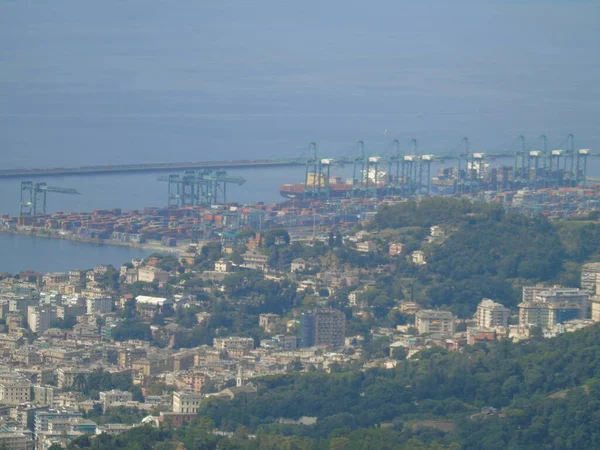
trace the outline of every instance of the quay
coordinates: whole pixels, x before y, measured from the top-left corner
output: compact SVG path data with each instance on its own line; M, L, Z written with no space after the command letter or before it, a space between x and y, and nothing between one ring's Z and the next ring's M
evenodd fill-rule
M112 174L142 172L161 172L182 170L205 169L243 168L254 167L274 167L297 166L306 164L304 159L293 159L270 160L266 159L252 160L205 161L172 163L156 163L134 164L110 165L96 165L92 166L70 167L41 168L21 169L8 169L0 170L0 178L14 178L21 177L81 175Z

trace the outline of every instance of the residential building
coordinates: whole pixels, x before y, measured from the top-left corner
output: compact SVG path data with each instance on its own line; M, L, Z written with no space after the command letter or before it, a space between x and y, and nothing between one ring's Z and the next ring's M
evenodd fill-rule
M165 283L168 281L169 273L159 268L150 266L146 266L138 268L138 281L143 282L152 283L156 281L160 283Z
M32 432L30 430L15 428L3 428L2 432L0 432L0 448L5 448L9 450L33 450L35 446L35 443L32 436Z
M73 286L77 286L81 287L85 286L86 276L86 275L85 271L79 270L70 270L68 273L68 280L69 284Z
M57 319L57 311L55 306L45 305L47 306L32 306L28 307L28 316L27 318L30 330L34 333L40 335L50 327L51 322Z
M590 299L591 309L591 319L595 322L600 322L600 296L595 296Z
M138 269L134 268L128 268L125 270L124 277L124 283L127 284L133 284L137 282L138 282Z
M399 243L391 243L389 246L389 250L388 252L390 256L399 256L403 254L405 248L403 244Z
M15 381L13 382L4 382L0 384L0 404L11 405L17 405L31 400L31 392L32 386L30 382L26 381Z
M274 325L277 324L280 319L280 315L269 313L259 314L259 326L269 334L272 330Z
M547 303L568 302L580 305L583 316L579 318L584 318L587 312L589 299L589 293L581 289L573 288L566 288L555 286L538 293L534 301L541 301Z
M568 321L582 318L581 304L576 303L562 302L550 303L536 301L532 302L522 302L519 306L519 323L520 327L535 326L545 329L550 329L557 325Z
M443 229L441 226L435 225L431 227L430 228L430 233L431 237L444 237L445 234Z
M591 293L598 293L600 294L597 290L597 284L600 280L600 262L591 262L583 265L581 269L581 280L580 285L581 289L585 290Z
M290 272L295 273L293 272L304 271L307 269L308 265L307 261L302 258L295 258L291 263Z
M113 389L109 391L103 391L99 393L99 400L102 405L104 410L115 404L121 403L125 403L133 400L131 392Z
M483 328L485 329L471 328L467 328L467 345L473 345L478 342L494 341L497 337L496 329Z
M35 306L39 305L39 297L35 296L11 296L9 299L9 312L16 313L20 313L26 315L28 311L28 306Z
M297 347L297 340L298 340L296 336L282 335L276 335L269 339L261 340L260 345L261 348L278 351L295 351Z
M490 299L485 298L479 303L474 317L477 327L487 329L499 326L507 327L508 321L510 314L510 310L499 303L497 303Z
M87 314L102 314L107 313L112 311L113 302L112 298L108 297L104 297L100 298L86 298L86 304Z
M86 368L64 367L59 367L57 375L57 384L59 389L69 388L72 387L76 379L83 377L87 378L87 377L91 372L91 370Z
M371 241L365 241L363 242L358 242L356 245L356 249L358 252L365 253L371 253L376 251L377 249L375 242Z
M51 405L53 401L54 397L54 392L57 387L37 384L32 387L33 398L32 399L35 404L42 405Z
M190 391L175 391L173 394L173 412L178 413L191 413L196 414L200 406L200 404L204 397L204 395L199 393L195 393Z
M543 329L552 329L556 324L561 324L567 321L578 319L584 319L587 315L589 296L588 292L581 289L571 288L564 288L556 286L542 290L536 288L534 291L534 298L531 300L526 300L519 304L519 324L521 327L532 326L537 326ZM527 298L532 298L529 294Z
M413 252L412 252L410 256L412 263L418 265L425 265L426 263L425 255L423 251L418 250Z
M266 269L268 262L268 256L253 252L245 252L242 256L244 262L243 267L253 269L260 270L264 271Z
M58 285L69 282L69 273L55 272L57 273L48 273L43 276L42 281L44 285L48 288L58 287Z
M415 315L415 326L417 329L419 334L432 333L439 333L443 335L453 335L455 332L455 323L456 317L453 316L451 312L447 311L431 310L419 310Z
M185 375L183 378L184 383L188 385L191 390L195 393L199 393L203 392L209 381L209 377L203 372L193 372Z
M232 262L228 260L221 259L217 261L216 261L214 265L214 269L216 272L225 273L230 272L232 267Z
M299 347L309 347L325 345L336 348L343 347L345 342L345 323L346 319L345 314L341 311L333 309L323 309L305 313L300 316L299 329Z
M165 298L140 295L136 297L136 310L145 316L154 317L155 315L163 313L165 308L172 306L172 300Z
M216 350L226 351L229 356L235 358L243 357L245 355L250 351L254 349L254 338L234 337L229 337L225 338L215 338L213 341L213 345Z
M522 301L525 302L534 301L539 294L540 293L546 291L552 287L542 284L537 284L533 286L523 286L522 291Z
M47 410L39 410L34 412L34 433L36 437L40 436L43 432L48 431L49 425L49 421L57 419L83 418L83 414L73 408L68 408L54 409L55 408Z

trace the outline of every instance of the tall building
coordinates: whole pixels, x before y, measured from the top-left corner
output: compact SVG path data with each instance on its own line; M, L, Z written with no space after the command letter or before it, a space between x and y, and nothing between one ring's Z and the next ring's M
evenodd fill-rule
M537 326L548 330L557 324L561 324L567 321L586 318L587 314L589 299L589 294L584 290L573 288L554 287L535 292L533 300L527 300L519 304L519 326Z
M542 284L537 284L533 286L523 286L522 291L522 301L525 302L530 301L534 301L539 294L551 288L549 286Z
M326 345L336 348L343 347L345 340L345 316L343 312L335 309L324 309L306 313L300 317L299 332L299 341L300 347L308 347Z
M28 309L28 317L27 317L30 330L34 333L40 335L49 328L51 323L57 318L57 311L55 306L29 306Z
M444 335L451 335L455 333L455 318L450 311L426 310L419 310L415 315L415 326L417 329L419 334L432 333L440 333Z
M599 293L596 288L596 284L600 281L600 262L591 262L583 265L581 269L581 278L580 285L581 289L585 290L591 293Z
M474 318L478 328L493 328L499 326L507 327L508 321L510 314L510 310L499 303L497 303L490 299L484 298L478 305Z

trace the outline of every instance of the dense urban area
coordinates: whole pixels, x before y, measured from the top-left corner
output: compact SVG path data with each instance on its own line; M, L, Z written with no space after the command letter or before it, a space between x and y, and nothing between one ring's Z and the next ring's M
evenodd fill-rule
M600 447L600 366L600 238L599 187L561 187L410 200L398 198L298 199L271 205L183 205L137 211L98 210L88 214L43 214L0 217L2 231L150 248L157 251L143 260L126 261L121 267L72 268L69 272L2 274L0 281L0 449L287 449L579 449Z

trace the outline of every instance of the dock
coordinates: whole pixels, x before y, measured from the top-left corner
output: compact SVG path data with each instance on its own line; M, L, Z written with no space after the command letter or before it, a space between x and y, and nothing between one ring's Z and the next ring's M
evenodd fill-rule
M298 166L306 164L304 159L288 159L276 160L260 159L258 160L204 161L172 163L156 163L134 164L110 165L97 165L91 166L71 167L7 169L0 170L0 178L39 177L78 175L117 174L142 172L163 172L202 169L250 168L255 167L275 167Z

